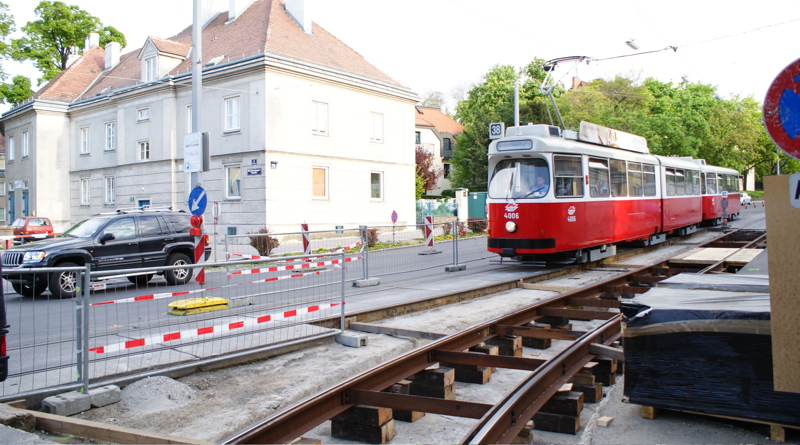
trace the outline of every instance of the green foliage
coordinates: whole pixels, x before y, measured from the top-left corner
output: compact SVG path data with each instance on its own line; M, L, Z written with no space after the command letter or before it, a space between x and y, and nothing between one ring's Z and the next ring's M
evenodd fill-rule
M488 125L493 122L504 122L508 127L514 123L514 81L520 78L519 93L520 122L541 123L549 122L545 98L539 89L546 73L542 68L544 61L540 59L534 59L530 64L520 70L508 65L497 65L486 74L482 83L476 85L468 92L468 99L460 102L456 108L456 118L464 127L464 131L456 137L456 148L451 159L452 169L450 179L454 187L465 188L475 191L483 191L487 189L487 180L488 176L487 161L488 146L490 141L488 137Z
M11 83L6 83L0 84L0 102L8 103L15 107L19 105L32 95L33 93L30 80L24 76L18 75L13 78Z
M103 46L111 41L119 42L123 47L127 44L124 35L112 26L105 27L98 18L74 5L70 6L60 1L52 1L42 0L34 10L39 19L27 23L22 29L26 36L12 41L13 48L12 57L17 61L31 60L44 76L38 81L47 81L55 77L66 68L68 57L72 54L73 48L83 48L85 40L93 31L100 35L100 45Z
M436 108L442 110L445 104L445 99L443 93L439 91L435 91L428 93L421 103L422 106Z
M426 190L425 187L426 183L426 179L421 172L422 171L420 167L416 165L415 172L416 172L415 179L415 196L417 200L421 199Z

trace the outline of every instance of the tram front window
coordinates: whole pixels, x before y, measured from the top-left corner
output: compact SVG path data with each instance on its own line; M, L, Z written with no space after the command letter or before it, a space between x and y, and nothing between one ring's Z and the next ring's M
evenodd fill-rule
M550 177L547 162L542 159L525 159L523 160L504 160L498 163L492 175L489 186L489 197L501 199L542 198L548 194L550 187Z

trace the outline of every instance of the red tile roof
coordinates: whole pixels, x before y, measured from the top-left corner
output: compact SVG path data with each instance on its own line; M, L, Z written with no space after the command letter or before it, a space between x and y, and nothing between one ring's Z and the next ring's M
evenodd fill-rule
M417 106L416 123L417 126L433 126L437 131L455 134L463 132L463 126L455 120L446 114L442 113L440 109L431 107Z
M220 12L203 30L203 63L222 56L222 63L262 54L272 55L318 66L375 81L408 90L406 86L399 83L365 60L361 55L316 24L312 24L313 34L308 34L287 14L283 0L255 0L244 12L232 22L228 22L227 10ZM33 98L39 98L67 102L90 98L101 92L111 92L141 84L141 62L138 58L141 48L122 55L119 62L113 69L101 73L104 65L104 49L93 48L88 51L72 66L39 90ZM148 37L161 52L186 57L192 41L192 27L190 26L170 38ZM191 72L191 59L185 59L168 74L173 76Z

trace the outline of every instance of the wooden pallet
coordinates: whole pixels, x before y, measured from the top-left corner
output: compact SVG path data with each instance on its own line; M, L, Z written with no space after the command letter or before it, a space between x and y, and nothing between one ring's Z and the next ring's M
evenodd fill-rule
M675 411L690 414L706 416L744 422L766 425L770 427L770 439L779 442L786 442L787 430L800 431L800 426L795 426L768 422L756 419L745 418L730 416L716 414L702 413L691 411L669 409L642 405L642 417L646 419L655 419L658 415L659 411Z

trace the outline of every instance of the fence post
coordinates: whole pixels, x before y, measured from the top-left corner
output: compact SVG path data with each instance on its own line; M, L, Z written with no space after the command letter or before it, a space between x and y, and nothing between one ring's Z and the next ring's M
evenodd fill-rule
M362 251L362 259L363 263L362 267L363 271L363 279L353 281L353 286L358 287L365 287L379 285L381 280L378 278L369 278L369 262L368 258L369 246L369 228L365 225L360 225L359 230L361 239Z
M458 227L459 222L457 220L452 222L453 226L452 228L453 256L453 265L444 267L446 272L452 272L464 270L466 269L466 265L462 265L458 263L458 238L459 234Z
M76 272L76 282L80 282L79 295L76 295L75 305L76 315L76 343L76 362L78 382L81 386L81 392L88 395L89 385L89 379L88 372L89 368L88 345L89 341L88 322L88 311L90 280L89 281L90 264L86 264L84 271L80 273Z
M345 260L346 262L346 252L343 250L341 254L341 292L341 296L340 325L340 329L343 334L345 327L345 297L346 293L345 289L346 273Z

